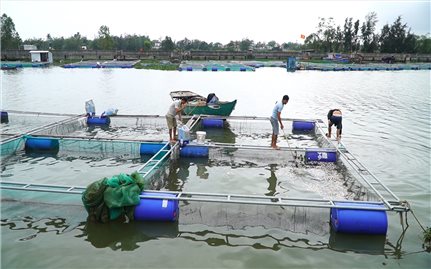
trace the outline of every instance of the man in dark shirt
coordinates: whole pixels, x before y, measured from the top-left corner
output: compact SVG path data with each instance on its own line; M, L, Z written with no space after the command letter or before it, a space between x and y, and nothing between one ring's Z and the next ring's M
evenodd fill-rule
M341 110L337 109L330 109L327 116L328 120L328 133L325 135L329 138L331 137L332 125L335 125L337 128L337 141L339 141L341 140L342 128L342 114Z

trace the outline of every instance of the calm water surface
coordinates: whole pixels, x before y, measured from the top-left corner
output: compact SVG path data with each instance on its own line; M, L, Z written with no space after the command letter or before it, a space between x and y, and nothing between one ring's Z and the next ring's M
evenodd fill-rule
M348 148L383 182L399 197L410 202L416 215L426 227L431 225L430 199L431 105L429 71L333 72L304 71L289 73L280 68L259 69L255 72L175 72L132 70L65 69L55 67L44 69L24 69L16 71L1 71L2 109L83 114L85 100L93 98L98 113L109 107L117 107L120 114L165 114L170 103L169 92L173 90L190 90L205 95L213 91L223 100L239 99L234 115L269 116L275 102L287 93L291 99L281 116L293 118L325 118L328 109L337 107L343 110L344 117L343 140ZM403 238L398 214L389 213L389 231L387 237L364 237L340 236L329 231L326 211L306 209L289 209L293 220L283 223L278 210L258 207L222 206L184 204L180 207L185 220L179 224L121 224L97 225L85 222L86 215L81 206L79 197L62 199L55 195L33 195L15 200L21 195L14 192L2 192L1 258L2 268L158 268L184 267L295 268L429 268L431 264L430 254L422 249L421 230L410 213L408 219L409 226ZM137 168L142 160L133 158L69 159L42 158L34 159L24 157L14 167L13 173L8 173L8 166L2 173L2 179L13 180L13 176L26 177L71 185L77 176L99 178L105 169L113 173ZM278 167L275 172L270 165L249 169L245 166L231 171L223 180L238 178L231 186L233 193L254 192L261 194L282 190L274 187L274 177L279 179L290 173L288 167ZM189 187L202 191L216 182L217 166L207 169L200 164L188 163ZM267 180L260 183L258 174Z

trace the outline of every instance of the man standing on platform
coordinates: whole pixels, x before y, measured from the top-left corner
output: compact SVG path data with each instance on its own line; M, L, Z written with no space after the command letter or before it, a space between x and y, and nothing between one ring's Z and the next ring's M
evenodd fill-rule
M270 120L272 127L272 138L271 147L275 149L279 149L280 148L276 145L279 132L279 128L284 129L283 122L282 124L281 117L281 112L284 107L288 102L289 101L289 97L288 95L284 95L281 101L282 102L276 102L275 106L274 106Z
M175 100L170 106L168 111L166 115L167 124L169 131L170 142L175 142L175 137L177 126L177 122L175 117L178 113L179 117L179 120L181 120L181 111L186 107L187 99L188 98L183 97L179 100Z

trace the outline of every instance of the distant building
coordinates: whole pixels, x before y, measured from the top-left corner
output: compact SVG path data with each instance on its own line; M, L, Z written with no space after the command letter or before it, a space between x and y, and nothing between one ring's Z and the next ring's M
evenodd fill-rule
M153 48L156 49L160 49L161 45L161 42L158 40L153 40Z
M30 51L31 57L31 62L39 62L52 63L53 61L52 53L48 51L38 51L34 50L36 51Z
M23 49L26 50L37 50L37 46L35 45L23 45Z

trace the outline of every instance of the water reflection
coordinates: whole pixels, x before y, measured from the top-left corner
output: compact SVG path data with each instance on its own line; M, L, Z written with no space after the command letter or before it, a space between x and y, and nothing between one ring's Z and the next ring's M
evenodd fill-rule
M104 224L98 223L86 222L83 228L79 228L82 230L82 234L76 237L82 237L96 248L105 248L109 247L113 250L132 251L140 247L138 243L152 240L156 240L160 238L174 238L178 236L178 223L154 222L134 222L126 223L118 221Z
M268 188L267 188L269 192L268 192L264 195L269 196L274 196L276 192L277 182L277 178L275 174L275 173L277 169L277 165L275 164L270 164L269 166L270 176L267 180L269 184Z
M291 248L317 250L328 249L339 252L351 252L372 255L380 255L400 259L409 254L402 250L402 242L408 228L407 224L396 243L392 243L383 235L357 235L336 233L332 230L324 234L316 234L309 218L310 212L295 213L299 219L301 214L306 213L305 218L308 222L307 229L303 232L293 232L289 229L269 229L265 226L249 223L238 230L231 225L225 225L218 227L202 222L187 223L181 215L180 222L126 222L120 220L105 224L83 221L82 207L61 206L44 204L45 211L42 211L42 205L36 206L35 216L13 217L1 219L2 229L7 229L14 232L20 232L19 238L14 238L19 242L31 241L48 234L52 234L80 238L89 243L96 248L109 248L115 251L134 251L145 243L153 240L181 238L195 242L201 242L213 247L223 246L230 247L250 247L257 250L267 250L278 251L284 248ZM6 201L1 201L6 202L8 209L5 213L3 208L1 213L9 216L11 212L25 212L17 208L21 203ZM51 210L61 215L62 210L72 214L73 217L46 217ZM320 223L318 224L326 227L319 228L326 230L329 225ZM30 204L27 208L34 206ZM416 253L427 251L423 250Z
M228 143L232 143L234 144L236 140L236 135L231 129L229 121L225 121L224 126L223 128L202 128L202 130L206 132L206 139L210 140L212 142Z

